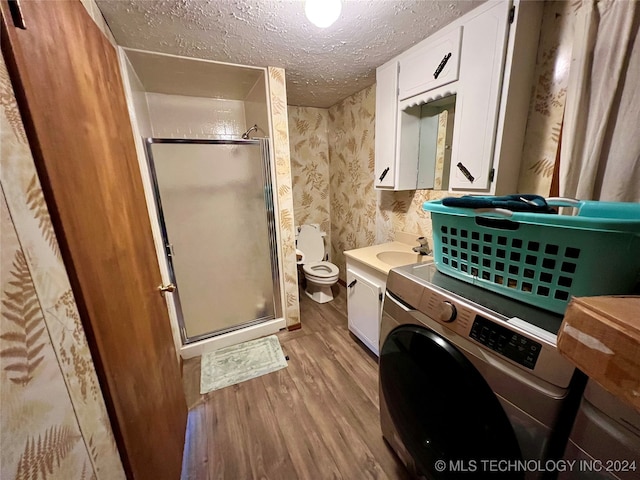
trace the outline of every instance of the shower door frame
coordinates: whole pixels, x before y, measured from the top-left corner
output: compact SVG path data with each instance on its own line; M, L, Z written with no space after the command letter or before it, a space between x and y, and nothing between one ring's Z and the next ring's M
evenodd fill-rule
M177 287L172 293L179 328L183 346L190 345L198 342L281 318L283 314L282 293L278 249L278 235L275 216L276 206L273 191L274 180L272 175L270 143L269 138L255 139L182 139L143 137L148 170L151 181L158 223L161 231L163 252L169 275L170 282ZM169 241L155 168L152 149L152 144L231 145L259 145L262 163L262 172L264 183L264 196L267 219L270 258L273 290L274 318L263 317L222 329L190 337L187 333L182 310L179 287L174 270L172 245Z

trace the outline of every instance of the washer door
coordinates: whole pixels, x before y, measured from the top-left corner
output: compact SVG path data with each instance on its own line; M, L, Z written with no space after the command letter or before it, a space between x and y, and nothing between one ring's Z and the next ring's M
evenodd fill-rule
M429 478L438 479L469 478L524 478L522 473L507 472L501 476L496 472L489 472L482 460L522 460L517 440L508 418L495 395L481 375L464 355L443 337L428 329L411 325L399 326L387 336L380 353L380 384L390 416L404 445L412 456L418 469ZM445 469L441 472L435 465L437 460L444 460ZM452 471L454 465L467 471Z

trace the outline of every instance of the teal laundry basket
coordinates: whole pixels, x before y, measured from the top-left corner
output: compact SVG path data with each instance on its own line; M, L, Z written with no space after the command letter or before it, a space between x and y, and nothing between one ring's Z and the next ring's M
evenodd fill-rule
M640 271L640 203L581 201L562 199L548 199L549 206L568 207L574 215L561 215L510 211L501 209L472 209L443 206L441 200L424 202L423 209L432 215L434 261L437 269L443 273L492 291L550 311L563 314L571 296L588 296L633 293L638 286Z

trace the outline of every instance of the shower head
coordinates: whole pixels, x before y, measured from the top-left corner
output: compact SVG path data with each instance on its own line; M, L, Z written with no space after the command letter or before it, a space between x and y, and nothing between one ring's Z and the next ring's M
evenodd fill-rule
M249 134L254 131L256 131L257 133L258 128L257 124L253 124L255 125L253 126L246 131L246 132L242 134L242 139L246 139L245 140L250 138Z

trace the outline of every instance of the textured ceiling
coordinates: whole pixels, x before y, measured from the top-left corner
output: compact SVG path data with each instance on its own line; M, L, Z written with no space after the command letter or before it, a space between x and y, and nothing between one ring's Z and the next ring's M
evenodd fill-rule
M479 0L444 1L436 0L345 0L340 18L328 29L320 29L309 23L304 14L304 2L299 0L96 0L119 45L134 48L246 65L283 67L286 71L289 105L328 107L375 82L375 68L483 2Z

